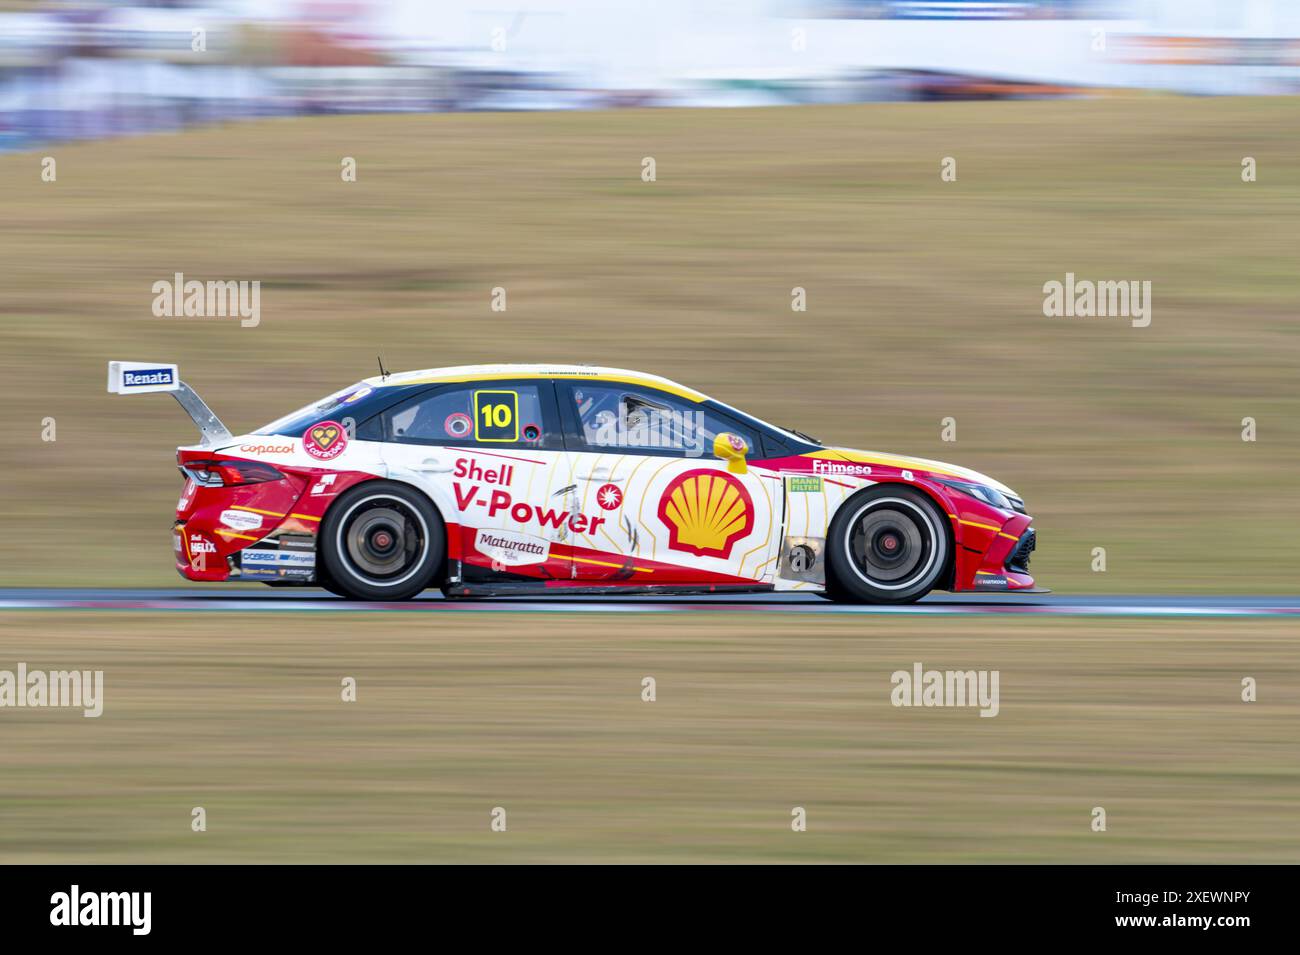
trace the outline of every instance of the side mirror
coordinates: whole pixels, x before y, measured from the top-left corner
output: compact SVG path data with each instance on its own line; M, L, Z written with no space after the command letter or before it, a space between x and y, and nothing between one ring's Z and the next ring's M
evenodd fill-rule
M727 462L727 468L729 472L739 474L747 473L746 455L749 449L745 441L737 435L727 432L722 432L715 437L713 448L714 456Z

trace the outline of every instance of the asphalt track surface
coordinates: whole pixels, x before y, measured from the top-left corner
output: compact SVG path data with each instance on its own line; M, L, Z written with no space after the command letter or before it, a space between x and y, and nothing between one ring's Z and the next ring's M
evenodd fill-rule
M916 604L897 606L836 604L812 594L788 593L678 597L662 596L586 596L504 597L484 599L445 599L436 590L409 602L360 602L344 600L319 589L214 586L205 588L143 589L93 589L71 588L0 589L0 611L61 610L106 612L177 611L225 612L374 613L717 613L722 612L930 616L1194 617L1257 617L1300 616L1300 596L1124 595L933 595Z

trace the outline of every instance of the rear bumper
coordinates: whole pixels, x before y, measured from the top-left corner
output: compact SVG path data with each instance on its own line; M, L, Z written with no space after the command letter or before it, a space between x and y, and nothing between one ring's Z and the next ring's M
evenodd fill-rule
M325 502L306 493L312 476L284 470L282 479L239 485L204 487L189 479L178 503L173 530L173 545L176 571L189 581L311 579L314 572L315 536ZM194 453L182 450L181 455L187 462L195 457ZM238 457L219 452L206 452L227 459Z
M176 570L184 579L192 581L224 581L230 579L229 556L218 552L217 544L212 535L195 528L189 528L186 521L177 520L172 526L173 548Z
M339 494L377 475L363 471L334 471L326 468L278 467L284 479L243 485L205 487L188 480L177 506L173 535L175 568L182 577L191 581L221 581L234 580L308 582L315 580L317 538L324 515ZM179 452L187 462L197 456L211 457L215 452ZM221 458L238 457L217 451Z
M301 532L299 521L282 532L278 527L264 538L223 554L210 536L179 522L173 527L176 572L189 581L218 581L237 580L312 583L315 579L316 545L315 533Z

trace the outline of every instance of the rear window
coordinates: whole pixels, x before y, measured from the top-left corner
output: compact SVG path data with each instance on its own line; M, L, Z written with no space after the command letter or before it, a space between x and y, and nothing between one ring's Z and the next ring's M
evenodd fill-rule
M345 424L350 417L359 429L366 422L387 408L428 389L429 385L393 385L378 387L361 382L343 389L265 425L253 433L299 437L312 425L325 420L335 420ZM381 436L376 434L373 439L378 440ZM359 431L358 437L364 437Z
M338 409L350 407L374 392L373 388L362 382L350 386L308 405L257 429L254 433L261 434L300 434L313 424L345 414Z

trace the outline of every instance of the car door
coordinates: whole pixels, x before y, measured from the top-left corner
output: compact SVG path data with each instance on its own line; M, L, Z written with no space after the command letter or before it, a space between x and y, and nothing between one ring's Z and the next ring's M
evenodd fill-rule
M767 583L774 578L782 488L780 479L740 465L731 468L713 455L713 441L720 432L734 434L754 449L756 436L731 419L707 406L649 387L587 379L555 383L578 511L585 523L569 545L573 574L576 579L624 585L707 585Z
M464 581L569 580L572 573L567 550L562 545L576 532L572 512L575 488L565 486L570 474L551 381L514 381L500 380L438 385L384 412L384 458L391 478L408 481L424 489L440 507L447 523L450 559L459 559Z

